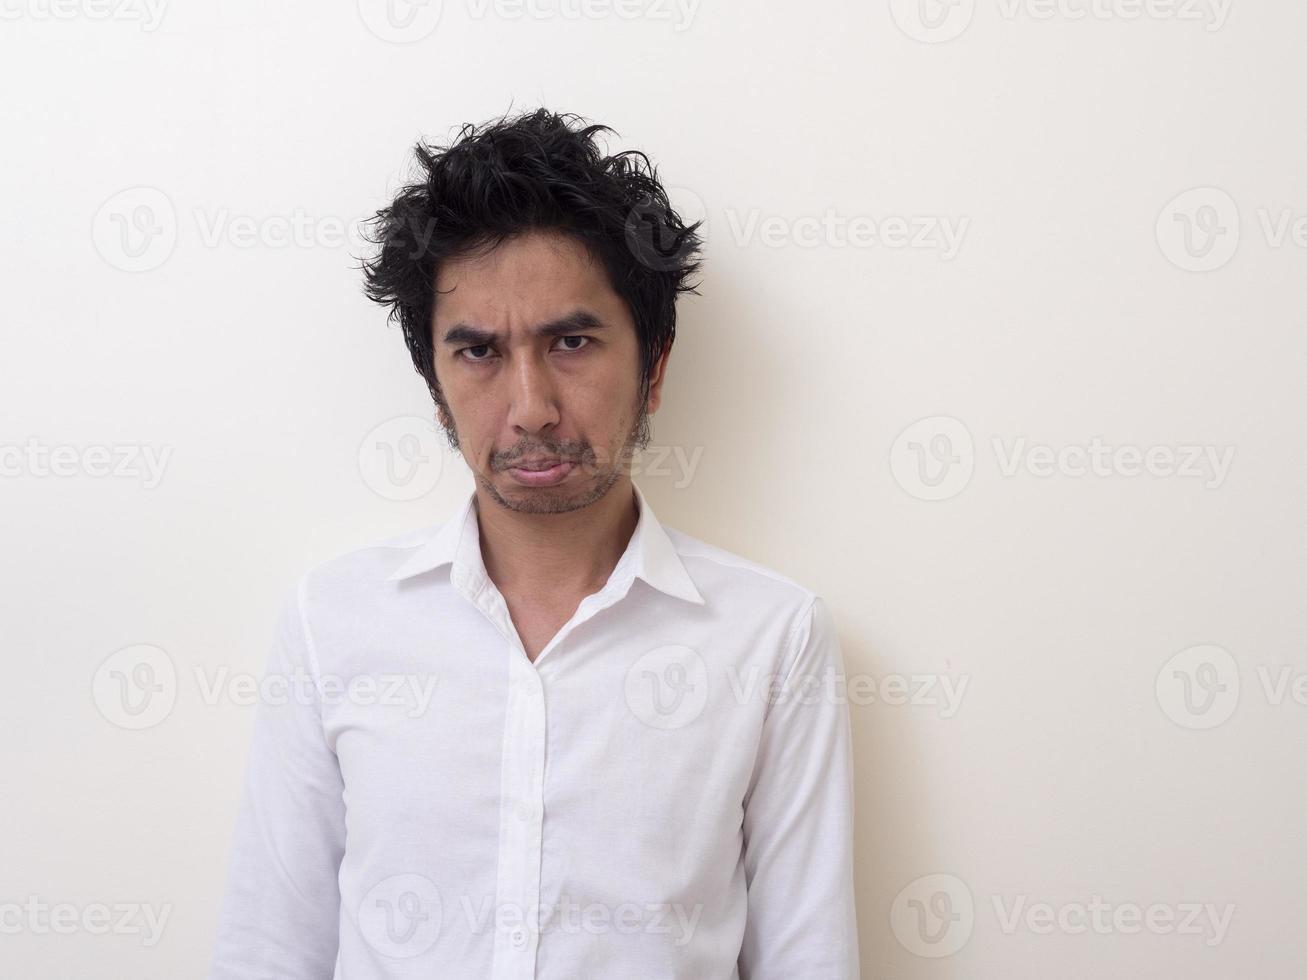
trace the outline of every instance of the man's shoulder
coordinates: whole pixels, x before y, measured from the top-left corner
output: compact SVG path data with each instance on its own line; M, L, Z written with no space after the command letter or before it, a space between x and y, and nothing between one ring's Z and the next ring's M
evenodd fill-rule
M416 551L429 542L444 527L443 523L417 527L339 552L333 556L309 566L303 571L300 580L301 588L312 589L381 585Z
M670 527L664 527L665 531L684 567L701 591L722 596L732 595L747 596L753 601L778 604L788 608L804 608L817 597L813 591L801 583L773 568Z

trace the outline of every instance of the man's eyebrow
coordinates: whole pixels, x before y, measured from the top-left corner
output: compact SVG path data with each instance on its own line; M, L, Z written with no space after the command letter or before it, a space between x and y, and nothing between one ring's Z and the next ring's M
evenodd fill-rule
M564 316L537 326L531 332L537 337L566 336L605 329L609 325L588 310L576 310ZM463 344L473 346L497 344L502 338L501 334L461 322L456 324L443 334L442 343L449 345Z

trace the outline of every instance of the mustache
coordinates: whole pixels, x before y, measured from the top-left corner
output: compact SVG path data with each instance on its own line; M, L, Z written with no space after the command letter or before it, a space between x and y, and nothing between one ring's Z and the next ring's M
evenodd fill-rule
M532 445L525 447L516 447L512 450L492 455L491 464L496 470L508 469L527 459L542 457L555 458L563 462L580 463L594 463L595 455L592 447L563 444L555 447L551 446Z

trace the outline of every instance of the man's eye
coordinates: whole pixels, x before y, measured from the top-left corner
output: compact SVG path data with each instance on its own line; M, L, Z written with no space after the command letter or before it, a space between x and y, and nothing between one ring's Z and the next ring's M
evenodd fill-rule
M474 363L489 360L490 356L491 345L483 344L459 349L456 353L458 357ZM564 345L563 349L568 352L575 352L583 349L590 342L591 338L581 335L567 335L559 338L559 342ZM579 342L573 344L567 342Z

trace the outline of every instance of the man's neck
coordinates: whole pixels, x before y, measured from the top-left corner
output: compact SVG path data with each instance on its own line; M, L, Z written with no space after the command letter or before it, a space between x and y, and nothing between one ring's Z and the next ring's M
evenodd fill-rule
M605 584L628 545L638 520L638 507L629 477L617 482L604 496L581 509L562 513L524 513L506 508L487 497L478 487L476 499L481 551L486 571L501 593L522 597L585 596L596 592Z

